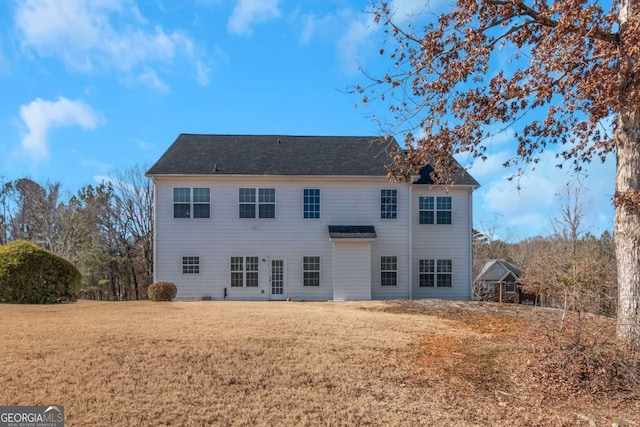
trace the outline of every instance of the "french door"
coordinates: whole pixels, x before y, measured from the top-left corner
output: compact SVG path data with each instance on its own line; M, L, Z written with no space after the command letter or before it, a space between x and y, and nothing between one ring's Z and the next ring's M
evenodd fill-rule
M270 285L270 300L281 300L285 299L285 263L284 259L280 258L271 258Z

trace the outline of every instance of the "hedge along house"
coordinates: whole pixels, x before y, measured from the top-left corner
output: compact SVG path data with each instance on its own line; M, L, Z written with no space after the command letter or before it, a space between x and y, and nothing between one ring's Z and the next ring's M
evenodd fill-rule
M409 182L393 183L388 180L385 166L390 164L389 150L398 144L393 138L254 135L203 135L181 134L146 174L154 181L155 202L154 280L174 282L178 288L177 299L279 300L289 298L300 300L353 300L419 298L466 299L472 298L472 192L479 184L461 168L452 187L435 185L430 177L431 168L426 167Z

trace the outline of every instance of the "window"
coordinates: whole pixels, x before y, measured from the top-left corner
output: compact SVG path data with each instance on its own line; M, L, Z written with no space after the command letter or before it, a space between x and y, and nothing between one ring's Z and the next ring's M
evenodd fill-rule
M452 207L451 196L441 197L434 197L431 196L427 197L419 197L419 224L452 224L452 219L451 213Z
M316 287L320 286L320 256L303 256L303 286Z
M505 284L505 292L510 293L515 293L516 291L516 283L514 282L508 281L510 282L504 282Z
M174 213L174 218L210 218L210 188L174 188L173 191Z
M258 218L275 218L275 189L271 188L262 188L258 189L254 188L239 188L239 218L256 218L256 213Z
M397 219L397 190L393 189L381 189L381 208L380 215L381 219Z
M210 188L193 188L193 218L210 218Z
M174 218L190 218L190 188L173 188L174 214Z
M421 259L419 262L419 287L452 287L452 260L445 260Z
M381 286L397 286L397 256L381 256Z
M320 218L320 189L304 189L303 194L303 218L308 219L316 219Z
M259 210L259 218L275 218L275 189L271 188L259 188L259 198L258 202Z
M439 259L441 260L437 260L437 287L452 287L452 260L445 260Z
M435 287L435 260L420 259L419 262L419 287Z
M231 257L230 261L231 279L231 287L258 287L258 257Z
M191 256L187 257L182 257L182 274L199 274L200 270L200 266L199 257L195 256Z
M245 260L246 273L245 274L245 283L247 287L258 287L258 257L246 257Z

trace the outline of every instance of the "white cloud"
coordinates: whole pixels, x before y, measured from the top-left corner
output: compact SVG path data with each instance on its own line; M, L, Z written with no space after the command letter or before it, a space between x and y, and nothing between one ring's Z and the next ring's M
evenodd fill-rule
M474 160L472 165L467 169L476 179L489 178L495 177L497 175L502 176L505 172L505 168L503 165L511 156L508 152L504 151L487 157L485 161L478 159Z
M163 81L159 77L155 70L150 70L143 73L138 76L138 80L143 84L148 86L156 90L160 93L165 94L169 93L169 86Z
M20 116L28 130L21 142L22 151L28 156L36 160L46 159L49 154L47 144L48 134L52 128L67 126L78 126L84 129L91 130L103 123L104 119L88 105L80 100L69 100L61 96L57 101L50 101L37 98L29 104L20 107Z
M150 27L133 0L19 0L15 14L15 25L20 35L23 48L28 49L43 57L57 57L70 68L79 72L110 71L130 72L137 67L149 68L150 64L158 62L171 63L178 57L185 57L191 61L194 67L199 58L195 48L195 42L181 31L168 31L159 25Z
M353 19L347 24L345 33L338 39L337 47L339 54L347 71L356 73L363 60L362 48L370 37L379 27L374 23L371 14L366 16Z
M228 23L227 28L230 33L241 35L251 35L253 30L252 26L257 23L264 22L279 18L281 14L279 7L279 0L236 0L236 4Z
M210 67L201 61L197 61L196 66L196 70L197 80L200 85L205 86L209 84L211 71Z
M588 176L578 177L566 168L560 169L556 167L558 161L554 149L547 149L533 171L527 171L519 178L508 182L507 177L513 174L514 170L501 167L502 161L510 156L505 152L500 152L489 157L486 163L476 163L469 171L480 183L482 187L476 191L474 210L475 215L474 222L479 223L490 221L496 214L502 218L501 225L513 232L517 239L551 232L550 220L557 214L557 196L568 183L579 186L583 189L584 203L590 207L587 223L590 229L597 233L611 228L613 211L611 200L614 188L615 172L615 163L612 158L606 164L594 163L585 166Z

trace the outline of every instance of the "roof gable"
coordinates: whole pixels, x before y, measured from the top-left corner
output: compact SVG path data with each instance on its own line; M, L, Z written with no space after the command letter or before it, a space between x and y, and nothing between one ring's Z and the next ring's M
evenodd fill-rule
M457 167L455 173L453 177L453 181L454 185L464 185L479 186L479 184L458 162L454 160ZM428 164L420 170L420 178L413 184L435 185L435 182L432 177L432 173L435 171L431 164Z
M495 259L491 260L488 260L484 265L476 280L479 281L495 282L504 281L507 277L512 276L517 280L522 276L522 270L513 264L503 259Z

